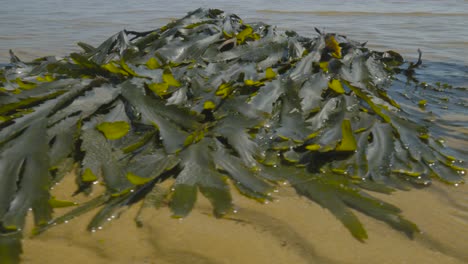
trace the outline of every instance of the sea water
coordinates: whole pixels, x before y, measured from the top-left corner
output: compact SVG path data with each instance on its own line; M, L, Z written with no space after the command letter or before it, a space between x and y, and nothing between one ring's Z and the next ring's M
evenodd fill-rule
M24 240L23 263L274 263L468 263L468 186L450 187L436 182L432 187L406 192L398 192L389 196L373 194L402 208L404 217L417 223L423 232L413 241L377 220L358 214L368 230L369 240L365 243L357 242L333 216L316 204L299 197L287 186L275 194L277 201L268 205L260 205L243 197L234 195L238 213L225 220L213 219L208 202L201 197L194 212L182 221L172 220L168 209L150 210L144 217L145 226L137 228L133 220L137 208L133 208L118 220L111 222L100 231L91 234L85 232L86 225L95 212L74 220L69 224L55 227L38 237ZM416 61L418 47L423 53L423 64L418 78L433 83L439 81L456 86L468 86L468 1L455 0L437 1L424 0L412 1L347 1L329 0L325 1L271 0L201 1L119 0L83 1L59 0L22 0L12 1L0 0L0 63L7 63L9 59L8 49L12 49L22 60L28 60L47 55L65 56L71 52L80 51L75 42L82 41L96 46L115 33L123 29L145 31L160 27L199 7L221 9L238 15L247 22L260 21L277 26L279 31L294 30L303 36L316 37L315 27L326 32L335 32L366 44L372 49L397 51L410 61ZM467 108L459 107L456 113L448 109L436 114L445 117L449 130L447 141L453 146L466 151L468 138ZM65 198L76 189L71 175L53 190L55 196ZM458 94L467 105L467 92ZM87 197L74 197L79 202Z

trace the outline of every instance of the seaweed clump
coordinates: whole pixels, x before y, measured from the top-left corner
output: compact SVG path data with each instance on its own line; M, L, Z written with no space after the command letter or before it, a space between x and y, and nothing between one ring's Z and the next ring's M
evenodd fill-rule
M313 38L300 36L294 32L278 33L273 26L262 23L245 23L237 16L220 11L199 9L161 28L146 32L121 31L96 47L81 43L84 52L71 54L65 58L45 57L26 63L12 54L11 62L0 70L0 263L17 262L21 251L20 239L28 209L33 209L36 234L97 207L101 208L87 228L94 231L123 207L144 200L143 208L160 194L160 183L172 179L174 183L166 198L175 217L185 217L190 213L200 192L212 203L214 216L221 217L232 211L231 184L243 195L261 202L273 199L271 194L279 182L287 181L302 195L330 210L357 240L366 240L367 233L352 208L386 223L412 237L418 230L416 225L402 217L398 208L371 196L368 191L388 193L394 190L429 185L434 177L450 184L462 184L465 170L455 151L444 147L435 131L423 124L424 114L413 116L388 95L387 91L401 76L411 77L421 61L407 66L398 52L372 52L363 44L349 40L344 36L320 32ZM76 193L90 193L96 181L105 186L105 192L61 216L52 217L53 208L74 204L55 200L50 194L49 189L74 168L78 164Z

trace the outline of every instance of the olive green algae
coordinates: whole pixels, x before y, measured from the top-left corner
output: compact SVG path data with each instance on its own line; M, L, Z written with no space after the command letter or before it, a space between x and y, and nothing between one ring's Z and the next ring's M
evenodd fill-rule
M435 179L451 184L464 183L466 153L445 147L442 138L444 127L427 125L430 114L423 109L435 101L440 102L451 94L441 92L415 101L413 106L402 105L387 92L399 85L402 91L410 83L422 87L415 74L422 62L408 63L395 51L380 52L368 50L364 44L350 40L344 36L318 31L314 38L300 36L293 32L280 33L272 26L262 23L245 23L237 16L218 10L199 9L159 29L145 32L121 31L96 47L81 43L84 52L71 54L65 58L45 57L24 63L12 53L11 63L0 69L0 254L2 264L19 262L21 232L29 209L34 213L35 235L96 208L101 208L88 225L90 231L98 229L110 218L114 218L127 206L142 201L139 215L144 209L169 204L174 217L186 217L192 210L200 193L210 201L215 217L222 217L233 212L232 187L244 195L260 202L272 200L280 182L289 182L297 192L329 210L360 242L368 238L367 233L353 209L384 222L411 237L419 231L416 225L403 217L399 208L370 195L371 192L391 193L395 189L407 190L428 185ZM71 202L57 200L50 195L50 188L72 170L78 166L75 194L92 192L96 183L103 185L106 190L87 202L77 205ZM53 207L76 206L63 216L52 216ZM169 191L160 186L167 181L174 181ZM423 84L425 90L437 91L440 87ZM415 95L409 92L406 100Z

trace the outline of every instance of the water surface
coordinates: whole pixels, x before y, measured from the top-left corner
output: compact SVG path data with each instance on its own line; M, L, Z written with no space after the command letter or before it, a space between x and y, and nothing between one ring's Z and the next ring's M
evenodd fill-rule
M403 215L418 224L424 232L412 240L382 223L359 214L369 232L369 240L365 243L357 242L332 214L307 200L297 197L288 186L279 191L277 202L267 205L260 205L243 197L234 196L239 213L226 220L214 219L207 201L201 199L193 213L183 221L171 219L167 208L145 214L145 225L138 230L132 219L137 208L133 208L119 219L105 226L104 230L91 234L84 232L87 223L94 212L72 222L52 229L41 236L25 240L23 263L275 263L468 263L468 186L450 187L438 183L430 188L379 196L403 209ZM0 0L0 63L9 60L8 50L12 49L20 58L27 60L46 55L63 56L78 49L75 43L81 41L97 45L116 32L124 29L145 31L159 27L199 7L217 8L237 14L247 22L260 21L276 25L279 30L294 30L305 36L315 36L314 27L330 32L338 32L358 41L367 42L369 47L380 50L395 50L410 60L416 59L418 47L422 50L424 63L418 78L432 82L442 81L457 86L468 86L468 33L466 26L468 19L468 1L447 0L443 1L338 1L258 0L216 1L104 0L98 1L44 0L40 1L28 0L8 1ZM466 108L458 107L454 110L449 108L437 114L449 123L448 143L460 149L468 149ZM53 190L58 199L68 199L75 187L71 175ZM79 202L86 198L80 196L73 198ZM466 94L461 94L467 104Z
M331 32L341 33L363 42L367 41L370 47L381 49L393 49L408 57L416 57L418 47L423 50L425 59L456 62L468 65L468 32L466 25L468 18L468 1L456 0L384 1L362 0L358 1L318 0L309 1L291 0L287 1L271 0L201 1L203 0L180 1L142 0L138 1L108 0L95 1L49 0L36 1L30 0L7 1L0 0L0 62L8 59L8 50L12 49L27 60L42 55L65 55L78 49L74 43L81 41L96 45L103 41L112 34L125 28L129 30L147 30L159 27L174 19L178 18L199 7L216 8L237 14L247 21L261 21L276 25L282 30L295 30L300 34L308 36L315 35L314 27Z

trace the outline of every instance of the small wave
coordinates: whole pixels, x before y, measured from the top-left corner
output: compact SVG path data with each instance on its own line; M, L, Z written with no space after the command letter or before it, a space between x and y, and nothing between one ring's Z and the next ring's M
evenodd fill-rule
M269 9L255 10L259 13L282 14L299 14L325 16L393 16L416 17L423 17L444 16L456 16L467 17L468 13L443 13L421 12L380 12L358 11L296 11L271 10Z

